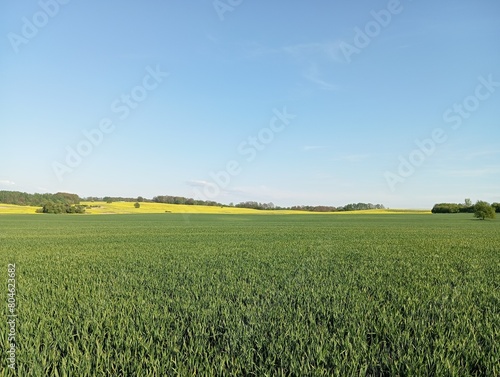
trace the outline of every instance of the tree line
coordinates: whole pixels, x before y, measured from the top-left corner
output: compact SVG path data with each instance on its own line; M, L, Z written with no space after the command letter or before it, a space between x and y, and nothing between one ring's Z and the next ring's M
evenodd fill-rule
M41 209L36 210L37 213L44 213L57 214L68 213L81 214L85 213L86 206L77 204L76 205L66 204L68 203L53 202L49 201L44 204Z
M285 207L277 206L272 203L263 203L255 201L247 201L234 204L223 204L218 202L212 201L199 200L187 197L166 195L155 196L151 199L147 199L141 196L137 197L113 197L107 196L102 198L96 197L89 197L84 199L87 201L102 201L110 203L119 201L126 202L146 202L183 205L201 205L208 206L231 207L244 208L262 210L293 210L317 212L327 212L348 211L378 209L385 209L384 205L380 204L364 203L353 203L338 207L321 205L319 206L297 206Z
M161 195L160 196L156 196L150 201L157 203L174 204L193 205L216 206L227 206L225 205L214 201L196 200L196 199L179 196Z
M386 208L381 204L363 203L354 203L339 207L319 205L320 206L304 206L306 205L298 206L284 207L276 206L272 203L260 203L252 201L249 201L236 204L235 207L244 208L248 208L262 210L293 210L315 212L327 212L350 211L362 210L377 209L382 209Z
M476 205L473 205L469 203L439 203L434 205L431 211L433 213L474 213ZM500 213L500 203L494 202L496 203L489 204L494 210L496 213Z
M199 200L181 196L161 195L148 199L141 196L135 197L120 197L112 196L80 198L77 194L59 192L55 194L31 194L23 192L11 191L0 191L0 203L41 207L37 212L46 213L84 213L87 206L79 204L82 201L97 202L103 201L108 203L117 202L131 202L140 203L144 202L187 205L197 205L227 207L247 208L261 210L294 210L314 212L326 212L349 211L376 209L382 209L386 208L382 204L362 203L353 203L338 207L321 205L315 206L309 206L305 205L285 207L277 206L272 203L262 203L255 201L246 201L235 204L231 203L229 205L207 200Z
M25 206L29 206L42 207L35 212L39 213L53 213L57 214L62 213L85 213L85 206L80 205L81 198L75 194L60 192L53 194L45 193L47 194L38 194L40 193L30 194L25 192L9 191L0 191L0 201L1 203Z
M478 218L483 220L486 218L495 218L495 213L500 213L500 203L495 202L495 203L490 204L487 202L479 200L473 205L470 199L465 199L465 203L439 203L434 205L431 212L436 214L443 213L472 213Z
M30 194L25 192L9 191L0 191L0 201L1 203L25 206L42 206L48 202L59 203L63 203L72 205L79 204L81 200L78 195L74 194L59 192L55 194L38 194L40 193Z

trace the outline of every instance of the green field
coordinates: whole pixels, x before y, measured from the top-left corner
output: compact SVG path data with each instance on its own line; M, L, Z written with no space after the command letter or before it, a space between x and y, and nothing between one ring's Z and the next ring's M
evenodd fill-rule
M500 376L500 220L482 221L472 219L472 215L320 215L312 216L278 215L273 216L150 214L146 215L0 215L0 259L5 282L8 263L16 263L17 344L16 365L18 376L210 376L214 375L293 376ZM6 315L0 323L4 350L8 350ZM3 350L0 375L11 375ZM7 301L6 283L2 300Z

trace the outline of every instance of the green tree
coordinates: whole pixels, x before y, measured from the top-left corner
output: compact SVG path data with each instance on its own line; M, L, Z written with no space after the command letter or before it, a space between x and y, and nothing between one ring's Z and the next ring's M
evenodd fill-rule
M500 203L496 202L494 203L492 203L492 207L494 208L496 213L500 213Z
M81 205L73 205L57 202L52 202L50 201L45 203L41 209L37 210L38 213L60 214L67 213L75 213L80 214L85 213L85 206Z
M460 209L459 205L455 203L439 203L434 205L431 212L434 213L458 213Z
M487 218L491 218L491 219L495 218L495 211L493 207L488 203L483 201L477 201L474 207L474 216L479 219L483 220Z
M138 202L137 201L134 205L135 208L140 208L140 203Z

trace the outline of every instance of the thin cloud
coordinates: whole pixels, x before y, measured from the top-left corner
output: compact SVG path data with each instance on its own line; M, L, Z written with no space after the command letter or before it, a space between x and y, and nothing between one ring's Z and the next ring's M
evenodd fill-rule
M309 81L324 90L333 91L339 90L339 86L330 82L326 78L319 66L330 66L334 63L345 63L340 47L341 41L334 41L332 42L315 42L278 47L269 47L259 43L253 42L240 44L234 47L240 50L240 58L247 59L266 58L272 55L276 56L280 55L300 65L302 70L301 74L303 78ZM211 35L206 35L207 39L214 44L219 44L219 40Z
M500 154L500 150L488 150L486 151L482 151L470 153L465 156L465 159L468 160L472 160L478 158L494 156Z
M343 62L341 54L340 42L336 41L337 42L328 42L320 43L316 42L283 47L282 51L300 64L304 66L302 76L307 80L318 86L324 90L334 91L339 89L339 86L330 82L326 79L320 68L320 64L325 65L330 65L333 63Z
M199 180L189 180L191 181L187 181L186 184L193 187L212 187L216 186L215 184L207 181Z
M281 54L292 58L297 61L302 62L321 61L343 63L345 62L342 51L340 47L342 41L336 41L332 42L315 42L291 45L280 47L270 47L257 42L248 42L234 46L243 51L245 57L265 57L265 56ZM211 35L206 35L207 40L217 45L221 40Z
M328 148L327 146L310 145L306 145L302 147L303 150L307 152L308 151L318 150Z
M487 167L489 168L475 169L453 170L443 170L441 173L448 176L460 178L477 177L500 174L500 167Z
M359 162L364 160L368 158L369 156L370 155L362 154L352 154L348 155L345 155L334 158L333 161L340 161L355 162Z
M243 193L238 189L234 188L223 188L218 185L214 182L211 182L203 180L190 180L185 183L194 188L209 189L213 194L214 191L218 193L214 197L209 199L221 199L218 197L223 197L232 194L239 194Z
M0 185L8 186L12 186L15 185L15 182L8 180L0 180Z
M298 59L302 59L309 60L314 57L315 58L321 57L330 61L339 62L344 62L341 47L340 49L341 41L335 41L333 42L325 42L321 43L317 42L301 44L299 44L283 47L282 51Z
M262 202L277 201L285 199L293 199L297 197L297 193L292 191L271 187L264 185L258 186L242 186L236 187L233 191L239 194L243 195L251 200L262 201Z
M220 39L212 35L213 34L206 33L205 35L206 39L210 41L210 42L214 44L218 44L220 41Z
M320 71L317 64L313 63L309 65L309 66L305 73L303 74L304 78L305 78L313 83L318 85L321 89L332 91L335 91L340 89L339 85L332 84L328 82L323 79Z

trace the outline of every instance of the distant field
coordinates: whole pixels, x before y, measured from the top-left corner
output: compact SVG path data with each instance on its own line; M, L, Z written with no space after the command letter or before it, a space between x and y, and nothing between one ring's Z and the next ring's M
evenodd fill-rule
M0 214L33 214L40 207L24 206L20 206L1 203L0 204Z
M180 205L156 203L148 203L142 202L140 208L136 209L133 202L116 202L112 203L100 202L82 202L82 204L97 206L96 208L88 208L86 214L142 214L165 213L189 213L212 214L269 214L273 215L284 214L319 214L305 211L291 211L287 210L273 211L267 211L230 207L187 205ZM409 213L416 214L430 214L430 211L423 210L419 210L389 209L391 210L374 210L341 212L335 212L330 214L405 214ZM9 205L0 203L0 214L19 214L34 213L38 207L32 207Z
M323 376L500 376L500 220L486 221L473 220L471 215L353 215L277 216L180 214L141 214L133 216L25 215L0 216L0 261L6 282L8 263L16 263L17 310L17 375L28 376L186 376L190 375ZM5 356L0 363L0 375L7 375ZM7 320L1 320L0 333L7 334Z

